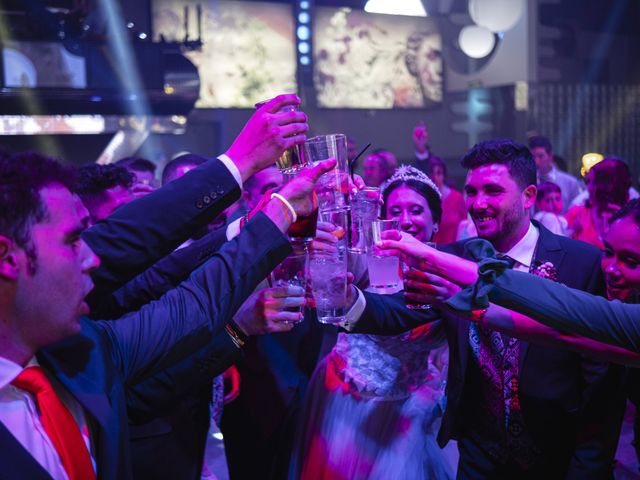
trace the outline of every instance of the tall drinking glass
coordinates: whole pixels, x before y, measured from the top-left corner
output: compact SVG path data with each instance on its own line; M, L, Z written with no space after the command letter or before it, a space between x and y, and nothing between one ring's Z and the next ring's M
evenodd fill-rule
M336 207L332 208L319 209L319 221L323 222L332 226L332 230L331 232L337 239L336 248L343 250L347 248L347 237L349 217L349 209L345 207Z
M408 309L419 310L428 310L432 308L432 304L417 302L411 299L405 297L405 304ZM406 272L414 269L403 263L403 271ZM425 242L426 245L433 248L436 248L436 242Z
M308 256L306 252L300 253L293 253L283 260L269 275L269 283L271 287L278 287L297 286L302 288L306 292L307 287L308 269ZM303 306L289 307L285 310L292 312L303 312Z
M372 236L372 223L378 218L380 190L378 187L366 187L352 196L351 201L351 231L349 249L352 254L364 254L373 243Z
M316 191L320 208L328 208L349 206L349 186L347 148L347 143L346 136L342 134L331 134L313 137L307 140L303 145L304 155L305 161L313 163L331 158L335 158L337 162L336 168L330 172L323 174L316 184Z
M315 303L318 321L327 324L336 324L344 321L346 317L347 305L347 255L345 249L339 249L331 253L316 251L310 253L309 267L311 280L311 288Z
M370 288L377 293L387 294L394 293L402 289L402 282L400 266L400 260L398 255L390 255L387 253L383 255L374 248L371 248L367 254L368 271ZM374 246L381 241L381 235L383 231L400 229L398 220L376 220L372 222L372 238Z

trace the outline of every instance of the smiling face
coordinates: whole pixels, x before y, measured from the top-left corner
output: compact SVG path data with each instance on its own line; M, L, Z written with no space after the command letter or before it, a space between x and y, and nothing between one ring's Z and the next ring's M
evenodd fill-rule
M640 228L632 218L628 216L614 221L611 225L604 239L605 248L601 262L601 267L605 277L608 299L628 300L630 295L640 290L640 244L638 240L640 236Z
M506 252L511 248L526 234L530 221L529 210L535 201L536 187L531 185L522 190L510 174L506 165L496 163L481 166L471 169L467 176L465 187L467 212L471 215L479 236L491 242L498 251Z
M406 185L402 185L393 190L389 195L386 202L386 219L395 219L399 221L401 230L413 235L417 239L423 242L429 241L433 234L433 229L434 223L432 213L425 197L413 189Z
M51 185L40 190L41 199L48 212L48 217L31 228L31 241L36 260L30 263L25 250L13 244L11 251L15 265L14 276L3 265L3 273L12 278L15 289L15 302L16 334L21 342L35 351L42 347L79 332L79 317L90 312L84 297L94 288L89 274L99 265L99 259L81 238L80 234L87 226L89 219L86 211L79 200L61 185Z

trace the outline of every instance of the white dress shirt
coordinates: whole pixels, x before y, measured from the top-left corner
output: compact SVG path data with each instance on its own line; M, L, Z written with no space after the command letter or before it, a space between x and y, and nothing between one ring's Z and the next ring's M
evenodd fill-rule
M235 164L228 155L222 154L217 157L226 167L232 175L238 184L240 189L243 190L243 183L240 171Z
M529 272L534 256L539 235L539 230L531 223L529 223L529 227L523 238L518 241L509 251L503 253L516 261L513 267L514 270L520 271Z
M34 398L31 394L10 384L24 370L21 366L7 359L0 356L0 420L16 439L55 480L67 480L68 477L60 458L54 446L46 432L40 420L37 406ZM56 380L48 376L56 393L78 424L87 448L91 453L89 432L85 416L82 408L72 395L59 385ZM26 366L38 365L35 356ZM91 455L92 464L95 472L96 467L93 455Z

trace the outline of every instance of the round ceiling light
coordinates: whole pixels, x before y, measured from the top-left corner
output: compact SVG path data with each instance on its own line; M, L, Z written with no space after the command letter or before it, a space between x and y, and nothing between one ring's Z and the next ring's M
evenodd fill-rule
M524 4L523 0L469 0L468 6L469 14L474 22L478 25L487 28L493 32L504 32L514 27L521 18L524 8Z
M469 25L462 28L458 39L459 45L463 52L469 57L478 59L485 57L491 53L495 45L495 35L489 30L487 28L474 25Z

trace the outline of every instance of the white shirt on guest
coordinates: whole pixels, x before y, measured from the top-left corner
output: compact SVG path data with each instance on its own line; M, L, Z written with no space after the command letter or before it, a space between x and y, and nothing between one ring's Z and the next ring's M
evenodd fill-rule
M67 480L68 477L60 458L54 446L41 423L35 399L31 394L10 384L24 370L21 366L5 358L0 357L0 421L16 439L55 480ZM90 452L90 438L85 415L81 406L63 387L57 385L57 381L48 377L60 399L69 410L79 427L86 445ZM33 366L38 365L35 356L26 366ZM91 456L92 464L95 472L96 466L93 457Z

